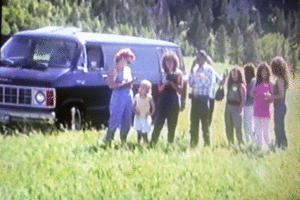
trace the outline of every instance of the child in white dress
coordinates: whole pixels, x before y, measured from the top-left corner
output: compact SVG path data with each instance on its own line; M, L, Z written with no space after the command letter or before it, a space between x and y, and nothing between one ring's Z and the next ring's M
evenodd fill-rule
M150 130L151 124L151 117L155 111L155 106L151 93L151 86L152 88L151 82L147 80L143 80L140 85L138 92L135 97L135 111L134 126L138 134L138 143L140 143L142 137L144 142L144 143L148 143L148 139L147 135Z

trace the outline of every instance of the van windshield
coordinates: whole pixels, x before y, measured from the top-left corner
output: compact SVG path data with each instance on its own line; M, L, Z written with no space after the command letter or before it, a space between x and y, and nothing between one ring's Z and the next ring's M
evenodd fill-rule
M22 64L22 61L29 61L27 60L33 61L37 63L41 63L48 64L49 67L53 66L58 67L69 67L74 57L75 52L77 47L77 43L73 41L60 39L35 37L17 36L13 36L1 49L1 61L6 60L10 61L5 63L11 64L15 63Z

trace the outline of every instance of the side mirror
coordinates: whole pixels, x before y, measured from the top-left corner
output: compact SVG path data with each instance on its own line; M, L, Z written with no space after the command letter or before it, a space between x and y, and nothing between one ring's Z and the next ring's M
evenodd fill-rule
M81 66L77 66L77 70L80 71L87 73L86 72L88 71L86 67L83 65Z

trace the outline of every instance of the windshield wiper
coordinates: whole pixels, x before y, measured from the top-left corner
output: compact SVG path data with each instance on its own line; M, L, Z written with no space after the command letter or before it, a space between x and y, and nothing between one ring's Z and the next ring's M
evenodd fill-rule
M44 63L40 63L34 60L30 59L26 59L26 62L23 64L21 64L22 69L23 68L30 69L45 70L48 68L48 64Z
M0 62L0 66L10 66L14 65L14 61L11 60L7 58L1 58Z

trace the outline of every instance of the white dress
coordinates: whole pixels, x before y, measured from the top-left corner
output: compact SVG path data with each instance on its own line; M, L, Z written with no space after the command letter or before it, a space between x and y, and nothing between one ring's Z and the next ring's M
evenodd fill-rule
M153 96L149 95L145 98L141 98L139 94L137 94L135 100L136 98L136 110L137 108L140 112L140 114L139 116L135 115L134 122L134 128L138 131L145 134L149 132L151 127L151 117L150 115L146 116L147 113L150 113L151 106L150 102L152 97Z

